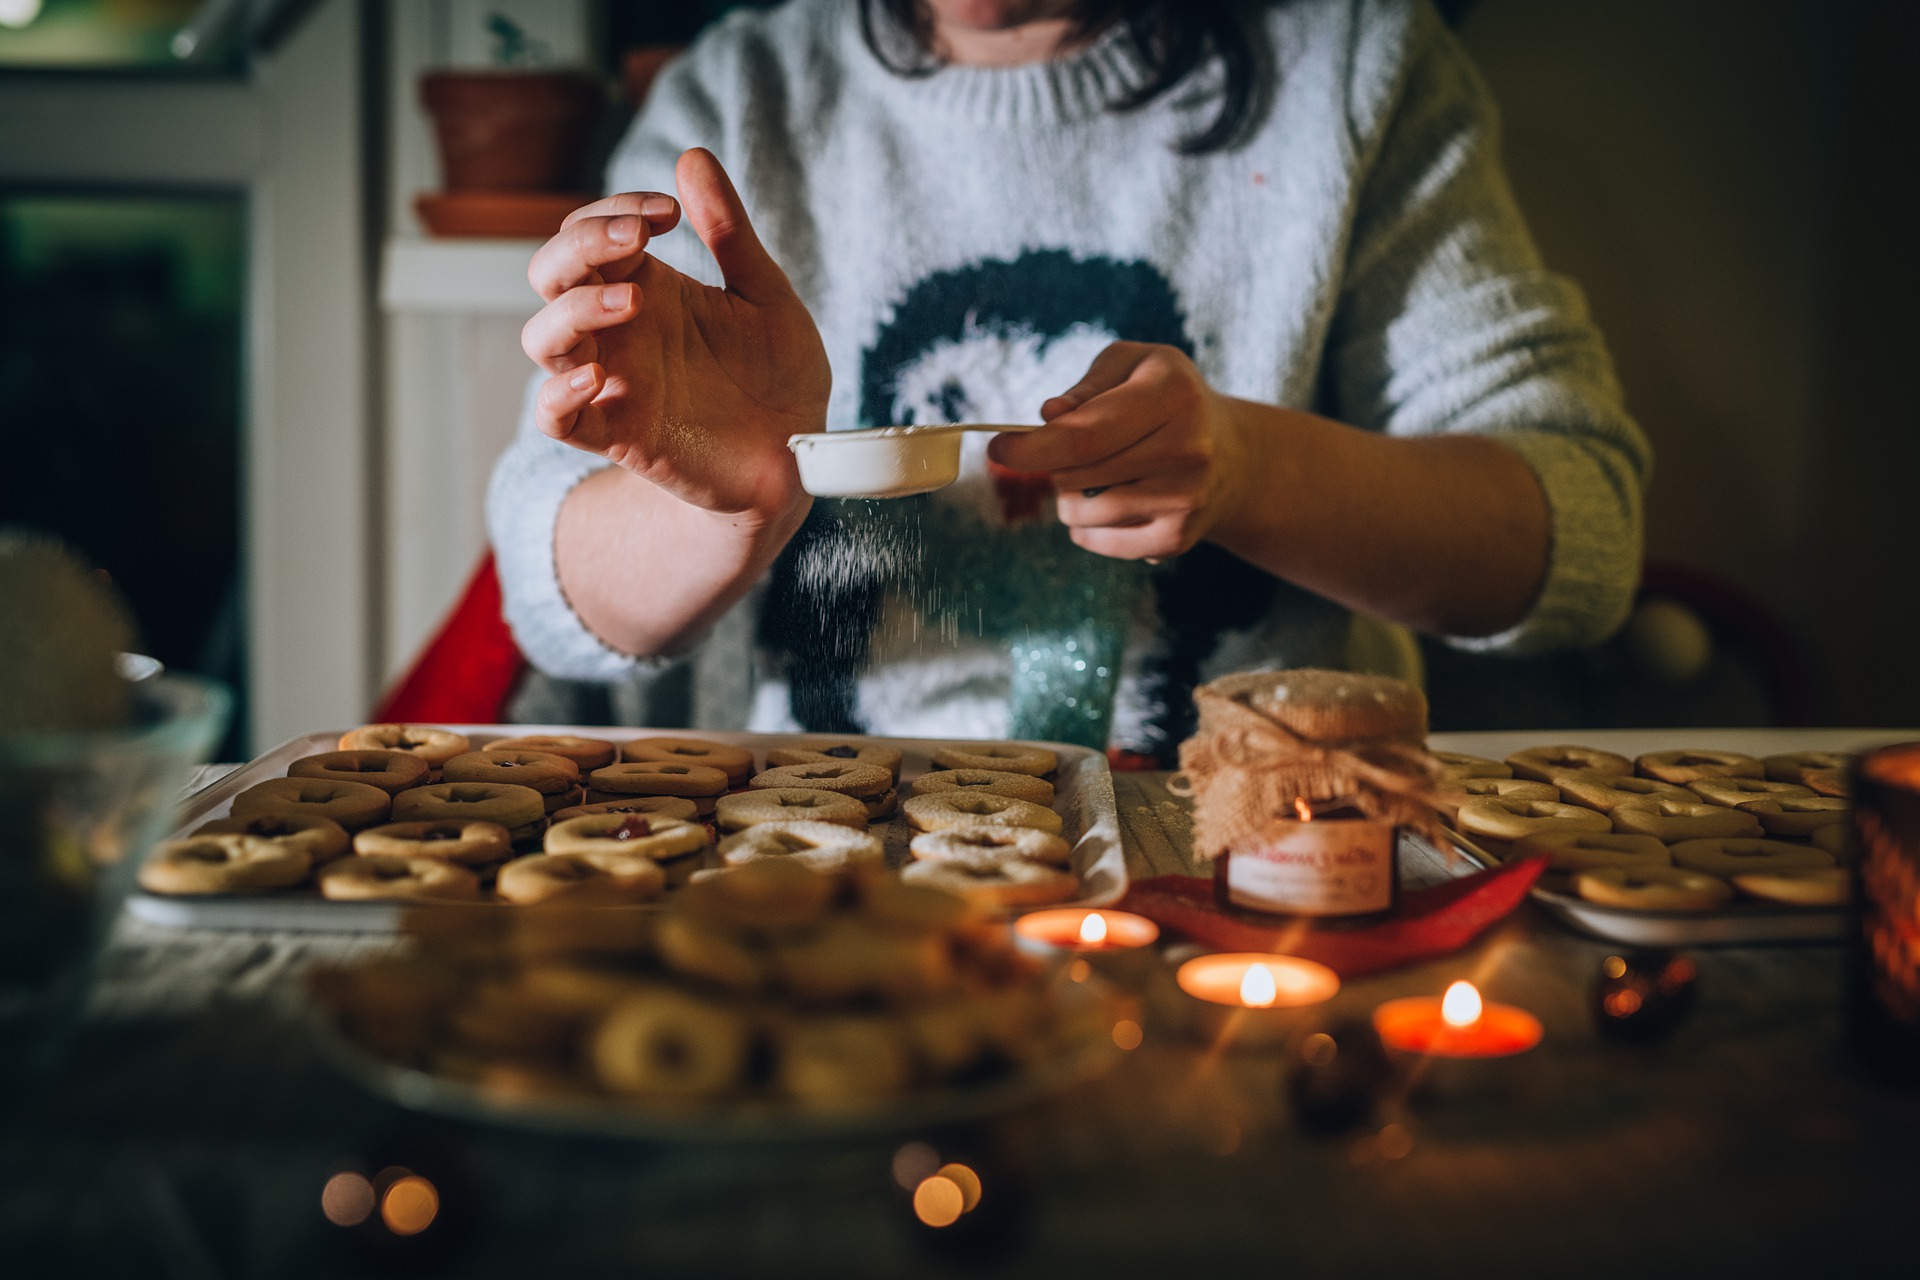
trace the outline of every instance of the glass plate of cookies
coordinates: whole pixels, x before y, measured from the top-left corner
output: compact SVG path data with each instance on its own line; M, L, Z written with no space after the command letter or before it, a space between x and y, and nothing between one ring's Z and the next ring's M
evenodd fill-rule
M1539 735L1437 735L1433 746L1445 768L1440 807L1459 848L1483 867L1520 857L1545 856L1551 862L1532 896L1577 931L1630 945L1691 946L1838 940L1844 933L1844 908L1851 890L1849 772L1854 750L1884 735L1868 731L1689 731Z
M657 909L701 873L760 859L793 858L821 870L877 860L909 882L941 888L1002 914L1039 906L1111 904L1128 884L1110 771L1103 753L1059 743L954 741L567 726L395 724L307 734L284 743L187 800L177 829L143 864L128 909L142 921L179 927L393 932L409 905L455 905L479 911L546 904Z
M785 1141L876 1134L971 1118L1026 1103L1098 1074L1116 1059L1115 1020L1139 1014L1099 976L1016 945L1011 928L950 894L909 883L869 863L823 873L790 859L760 861L716 871L650 914L558 907L488 913L410 910L399 950L313 971L308 982L319 1044L332 1062L367 1091L411 1109L543 1132L662 1141Z

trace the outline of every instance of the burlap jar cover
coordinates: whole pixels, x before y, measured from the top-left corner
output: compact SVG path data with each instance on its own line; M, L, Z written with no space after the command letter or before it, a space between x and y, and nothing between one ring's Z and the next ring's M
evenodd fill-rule
M1400 680L1325 670L1298 670L1230 675L1195 689L1199 728L1180 748L1181 771L1171 788L1194 799L1194 848L1203 859L1256 847L1274 834L1277 823L1296 819L1295 802L1347 801L1367 817L1437 837L1440 829L1431 794L1439 766L1424 746L1427 706L1420 691Z

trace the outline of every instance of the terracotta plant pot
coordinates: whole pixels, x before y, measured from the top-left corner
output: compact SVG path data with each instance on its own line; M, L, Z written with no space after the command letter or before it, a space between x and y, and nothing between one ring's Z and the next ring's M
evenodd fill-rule
M580 186L580 168L605 96L599 82L581 72L433 71L421 77L421 99L433 117L446 190L566 190Z
M685 45L642 45L627 51L622 58L622 79L629 102L636 108L644 105L648 92L657 76L667 63L685 51Z
M430 235L440 238L493 238L546 239L557 233L568 213L598 198L595 192L526 192L482 190L445 193L423 193L415 197L414 209Z

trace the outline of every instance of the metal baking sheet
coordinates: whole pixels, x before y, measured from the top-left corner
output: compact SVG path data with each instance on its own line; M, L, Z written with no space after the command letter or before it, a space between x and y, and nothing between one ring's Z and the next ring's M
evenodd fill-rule
M134 890L126 908L137 919L164 926L241 930L253 929L386 933L397 931L405 903L331 902L309 888L254 895L170 897ZM1127 889L1127 876L1110 769L1103 753L1080 747L1047 741L1039 744L1057 753L1054 809L1062 815L1063 833L1072 846L1071 866L1081 882L1081 896L1063 905L1104 906L1118 901ZM495 738L539 734L569 734L619 742L647 736L690 737L752 749L763 765L767 749L854 740L846 736L552 725L445 725L472 738L476 748ZM174 835L183 836L202 823L228 815L234 796L259 782L283 776L296 759L334 749L344 729L292 738L188 799ZM931 752L961 741L874 737L861 739L902 751L901 787L931 768ZM899 816L871 828L884 839L889 865L901 866L911 859L907 846L914 832ZM497 909L498 904L479 904L475 909Z

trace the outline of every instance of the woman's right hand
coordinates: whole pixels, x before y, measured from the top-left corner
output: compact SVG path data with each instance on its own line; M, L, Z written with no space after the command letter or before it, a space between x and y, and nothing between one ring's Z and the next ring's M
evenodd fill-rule
M675 174L680 201L655 193L617 194L575 211L532 259L528 279L547 303L522 331L523 350L552 375L540 389L535 419L543 433L611 461L705 512L782 523L807 502L787 440L792 433L822 431L831 378L825 351L813 321L783 272L762 246L730 181L712 153L695 148L681 155ZM722 271L724 289L702 284L645 253L649 238L677 225L681 207Z

